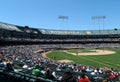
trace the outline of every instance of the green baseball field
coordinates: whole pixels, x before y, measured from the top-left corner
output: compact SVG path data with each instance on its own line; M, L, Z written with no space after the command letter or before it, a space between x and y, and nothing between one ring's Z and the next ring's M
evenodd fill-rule
M73 63L85 65L89 66L100 67L107 67L114 68L118 70L120 70L120 49L78 49L74 50L58 50L52 51L48 53L47 52L47 57L51 59L53 59L59 61L65 62L65 61Z

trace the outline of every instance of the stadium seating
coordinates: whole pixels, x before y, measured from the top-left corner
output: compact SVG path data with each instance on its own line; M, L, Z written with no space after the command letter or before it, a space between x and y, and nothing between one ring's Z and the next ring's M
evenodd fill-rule
M78 65L80 64L74 66L74 64L64 63L58 63L57 61L48 59L43 57L41 53L34 53L35 50L41 50L48 51L55 50L68 49L87 48L103 48L104 45L104 48L119 48L120 46L120 29L114 30L56 30L44 29L32 28L28 26L23 26L13 25L5 23L0 22L0 52L4 51L6 53L0 53L0 57L1 61L0 66L1 64L0 73L0 82L46 82L59 82L60 76L62 76L65 71L65 68L69 67L72 69L73 66L76 69L73 69L75 78L78 79L78 78L82 72L77 68L82 65ZM50 73L55 72L57 76L56 78L52 79L47 77L47 75L42 75L39 76L37 75L32 74L32 69L34 68L35 64L39 64L40 66L40 68L39 69L45 72L45 74L46 74L45 68L45 67L49 67L51 69ZM93 75L89 72L85 73L91 78L89 79L93 82L102 82L102 80L111 80L107 77L103 77L105 76L103 75L107 73L103 71L103 74ZM13 66L16 71L5 71L4 68L3 70L4 66L2 66L5 61L4 60L9 61L7 60L11 61ZM59 67L61 71L57 71L56 68ZM88 66L84 66L83 64L84 69L86 70ZM24 69L23 67L24 65L29 66ZM94 71L95 67L91 67L92 71Z

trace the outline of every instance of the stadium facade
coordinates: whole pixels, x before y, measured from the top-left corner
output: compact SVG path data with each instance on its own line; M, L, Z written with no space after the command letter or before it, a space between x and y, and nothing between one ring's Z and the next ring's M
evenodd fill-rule
M120 29L103 30L58 30L42 29L34 28L27 26L22 26L14 25L6 23L0 22L0 43L3 44L9 45L12 44L39 44L44 43L57 44L61 43L64 44L69 43L67 44L71 43L78 44L97 43L120 43Z

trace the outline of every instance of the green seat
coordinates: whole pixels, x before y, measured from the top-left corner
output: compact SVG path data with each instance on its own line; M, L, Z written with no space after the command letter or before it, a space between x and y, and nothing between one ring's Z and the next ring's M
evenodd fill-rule
M52 80L39 77L37 78L39 81L46 82L54 82Z
M46 82L55 82L49 79L45 79Z
M2 72L4 71L0 69L1 74Z
M24 74L24 76L28 77L32 76L29 74Z
M13 75L17 78L21 78L21 75L17 74Z
M29 82L35 82L37 80L35 79L29 79Z
M29 81L27 80L31 79L29 77L25 77L25 80Z
M18 72L18 74L22 75L26 75L24 73L20 72Z
M37 77L38 76L32 75L29 77L36 79Z
M11 72L6 73L10 76L14 76L14 74L15 73Z

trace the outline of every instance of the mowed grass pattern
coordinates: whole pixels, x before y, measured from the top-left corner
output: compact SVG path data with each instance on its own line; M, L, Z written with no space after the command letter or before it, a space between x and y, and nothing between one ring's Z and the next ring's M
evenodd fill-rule
M93 66L98 67L109 67L114 68L120 70L120 49L108 49L114 51L117 53L110 55L104 55L90 56L77 56L73 55L63 52L63 50L56 50L51 52L47 54L47 58L48 57L52 59L59 60L63 60L67 59L68 60L72 60L74 64L75 63L85 65ZM69 49L69 52L76 52L74 53L79 52L83 52L87 51L88 53L88 50L72 50L70 51Z

